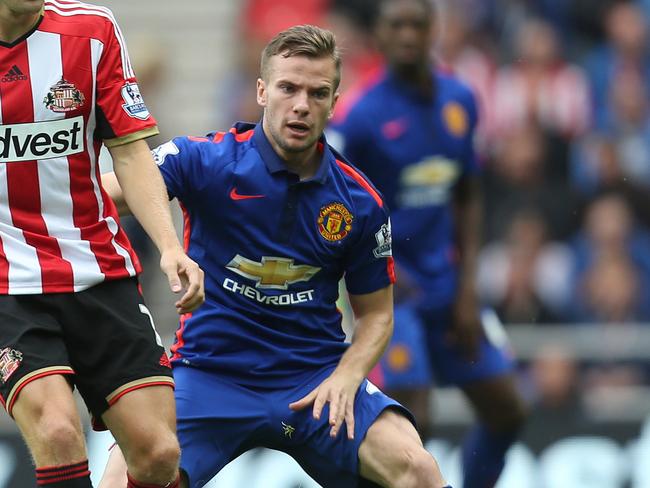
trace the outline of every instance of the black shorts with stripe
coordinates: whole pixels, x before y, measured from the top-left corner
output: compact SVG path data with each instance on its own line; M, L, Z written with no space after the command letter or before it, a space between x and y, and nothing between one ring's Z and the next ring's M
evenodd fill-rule
M29 295L0 295L0 400L10 415L21 390L31 381L52 374L68 375L70 382L77 387L92 415L97 419L124 394L135 389L155 385L173 385L170 364L159 337L155 330L151 316L143 301L136 278L108 281L76 293Z

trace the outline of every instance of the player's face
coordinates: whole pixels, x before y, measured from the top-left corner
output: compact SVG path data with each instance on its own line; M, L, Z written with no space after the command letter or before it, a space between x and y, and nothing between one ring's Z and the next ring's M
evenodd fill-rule
M33 14L40 12L44 4L44 0L0 0L0 10L16 15Z
M417 67L424 64L428 65L433 34L433 20L426 8L419 0L395 0L383 4L378 20L376 32L379 45L387 60L390 65L399 68L406 68Z
M339 95L335 88L335 80L337 75L335 61L329 57L313 58L298 55L285 58L281 55L275 55L269 61L266 80L259 79L257 87L257 103L264 108L264 125L271 139L271 143L282 158L287 160L295 158L298 154L312 149L322 134Z

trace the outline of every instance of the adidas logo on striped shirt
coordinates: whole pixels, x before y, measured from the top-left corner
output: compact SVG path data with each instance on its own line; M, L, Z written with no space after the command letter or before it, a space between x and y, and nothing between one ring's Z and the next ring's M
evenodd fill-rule
M10 70L1 78L0 77L0 82L9 82L22 81L27 80L27 76L22 72L18 66L14 64Z

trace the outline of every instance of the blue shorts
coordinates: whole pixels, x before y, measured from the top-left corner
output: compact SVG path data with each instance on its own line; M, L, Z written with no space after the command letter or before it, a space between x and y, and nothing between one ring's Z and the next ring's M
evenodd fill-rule
M188 475L191 488L201 488L229 462L246 451L258 447L265 447L285 452L294 458L310 476L324 487L349 488L357 487L361 481L358 475L358 450L369 428L383 410L395 407L413 422L411 414L403 407L366 380L360 385L355 401L355 440L348 440L344 425L335 439L329 438L328 409L323 412L320 420L313 419L311 407L299 412L290 411L288 405L309 393L332 372L332 368L321 370L309 380L295 387L282 390L250 389L227 380L213 373L189 367L176 365L174 369L178 435L182 451L181 467Z
M381 386L388 390L408 389L429 387L434 379L439 386L454 385L460 386L503 375L513 371L514 359L502 327L493 311L488 309L482 311L481 316L484 332L477 359L473 362L465 359L460 350L448 342L447 335L451 325L451 307L425 313L417 311L413 306L403 304L395 306L394 319L395 326L392 340L380 363L384 384Z

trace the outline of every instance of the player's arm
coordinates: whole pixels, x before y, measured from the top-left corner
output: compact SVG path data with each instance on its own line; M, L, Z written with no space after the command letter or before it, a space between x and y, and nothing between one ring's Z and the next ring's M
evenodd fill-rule
M313 417L319 419L325 405L329 402L329 422L331 426L330 435L335 438L345 420L348 439L354 439L354 401L360 384L380 358L389 343L393 328L393 308L392 285L371 293L356 295L349 295L355 322L355 332L350 345L332 374L307 396L289 405L292 410L300 410L313 404Z
M459 285L456 299L453 310L453 326L451 331L452 339L462 348L469 359L474 358L477 354L482 331L480 319L476 282L478 256L481 243L482 221L483 210L478 169L473 144L473 135L476 122L476 113L475 104L472 98L467 105L470 116L470 121L471 128L467 136L467 153L465 157L463 174L454 189L453 200L453 205L455 229L455 241L459 256Z
M147 144L143 139L109 148L113 161L114 170L117 181L122 190L123 199L161 253L182 251L173 225L164 183Z
M131 215L131 211L126 203L121 187L114 172L110 172L101 174L101 180L102 186L106 192L115 204L120 216L124 216Z
M456 241L459 253L460 293L476 292L475 282L477 270L477 260L481 242L482 218L483 210L479 178L475 175L469 175L462 178L456 186L454 194L454 207L456 231Z
M372 293L357 295L349 294L349 299L354 319L354 333L351 344L337 366L337 371L356 379L360 383L377 363L387 347L393 332L393 284Z
M198 307L204 300L203 281L203 273L195 262L186 255L179 242L172 221L165 185L147 144L143 139L124 144L113 146L109 148L113 161L115 175L123 194L123 199L161 253L160 267L167 275L172 292L178 293L185 287L187 292L176 302L177 312L186 313Z

